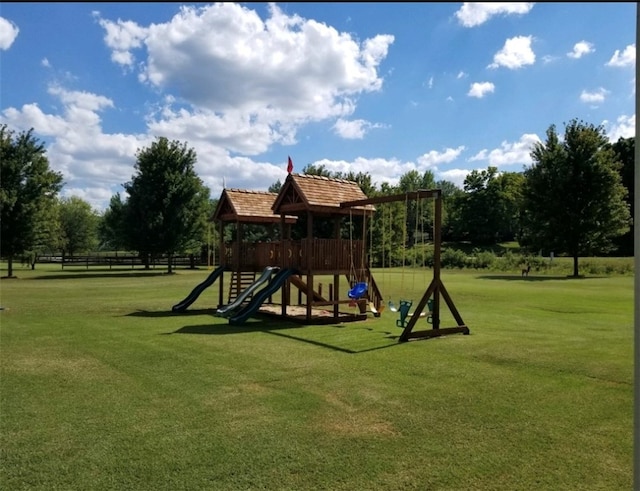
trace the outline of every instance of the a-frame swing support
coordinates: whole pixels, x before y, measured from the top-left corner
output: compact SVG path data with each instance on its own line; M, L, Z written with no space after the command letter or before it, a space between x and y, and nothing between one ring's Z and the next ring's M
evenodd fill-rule
M435 207L433 232L434 242L434 257L433 278L399 338L399 342L405 342L413 339L437 337L450 334L461 333L466 335L470 333L441 279L441 246L442 204L442 193L440 189L414 191L396 195L385 196L341 203L341 207L349 207L400 201L409 199L416 200L423 198L433 198ZM414 328L429 300L433 295L432 328L427 330L414 331ZM457 324L455 327L440 328L440 296L442 296Z

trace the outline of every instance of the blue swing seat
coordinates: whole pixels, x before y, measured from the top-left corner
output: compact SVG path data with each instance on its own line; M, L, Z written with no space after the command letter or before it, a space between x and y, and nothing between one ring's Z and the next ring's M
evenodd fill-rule
M368 284L365 282L360 282L356 284L349 290L348 294L349 298L354 299L358 299L360 298L367 292L368 288Z

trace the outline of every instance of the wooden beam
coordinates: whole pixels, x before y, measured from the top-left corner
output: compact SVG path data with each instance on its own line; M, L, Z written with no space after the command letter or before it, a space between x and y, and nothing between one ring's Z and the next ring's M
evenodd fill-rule
M312 302L312 306L317 307L322 306L337 305L346 304L350 304L354 302L354 300L327 300L325 301L314 301Z
M445 328L425 330L421 331L414 331L407 336L412 339L429 338L437 337L451 334L460 333L467 335L470 333L468 327L463 325L463 326Z
M404 201L408 199L414 200L424 198L437 198L441 196L441 189L435 189L433 190L421 190L408 192L400 194L386 196L382 196L358 200L352 201L348 201L340 203L340 208L347 208L371 204L378 204L382 203Z

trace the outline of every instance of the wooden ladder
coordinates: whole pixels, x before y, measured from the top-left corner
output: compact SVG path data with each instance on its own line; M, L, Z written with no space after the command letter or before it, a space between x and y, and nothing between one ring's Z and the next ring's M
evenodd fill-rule
M233 271L232 276L229 287L229 292L228 303L233 302L240 294L240 293L246 289L256 281L256 273L254 272L245 271L241 272ZM253 294L251 294L248 299L250 299Z

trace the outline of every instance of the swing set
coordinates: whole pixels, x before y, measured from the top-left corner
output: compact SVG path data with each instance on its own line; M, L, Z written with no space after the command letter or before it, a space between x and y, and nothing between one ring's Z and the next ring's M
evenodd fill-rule
M404 329L399 338L399 342L405 342L411 339L428 338L457 333L468 335L470 331L462 319L441 278L441 252L442 192L439 188L432 190L421 190L395 195L377 197L341 203L340 207L347 207L403 201L407 204L410 199L419 201L424 198L432 198L434 203L434 222L433 229L434 255L433 278L416 307L414 313L409 313L414 301L401 299L398 308L389 301L389 310L400 313L400 317L396 322L397 326ZM453 327L440 328L440 296L444 299L457 325ZM432 329L414 331L418 319L425 316ZM404 234L406 240L406 221L405 219ZM404 247L403 249L403 276L404 274ZM425 313L425 306L428 310Z
M368 290L368 283L362 279L362 275L357 274L353 258L353 219L351 209L350 210L349 233L350 252L351 250L350 259L350 263L351 269L350 273L352 286L348 292L348 296L354 305L359 300L365 296ZM362 252L363 256L360 261L361 267L361 274L364 268L365 260L364 254L365 254L363 247ZM362 232L363 240L365 237L366 217L363 217L363 228Z
M402 257L401 299L397 308L390 299L389 304L390 310L399 313L399 319L396 320L396 327L405 328L410 318L415 314L409 311L413 304L412 300L403 299L404 295L405 267L405 257L407 234L407 221L405 216L403 220ZM417 206L415 216L416 217L415 224L414 239L419 231L418 223L421 223L421 234L423 254L422 266L424 267L424 224L423 209ZM427 301L427 312L421 312L419 317L426 317L427 323L432 324L433 299L429 298ZM415 290L415 271L412 275L413 282L412 289ZM408 210L408 199L405 197L405 210ZM425 200L417 199L417 203L420 204ZM390 212L390 231L391 233L391 210ZM422 220L418 219L422 216Z

